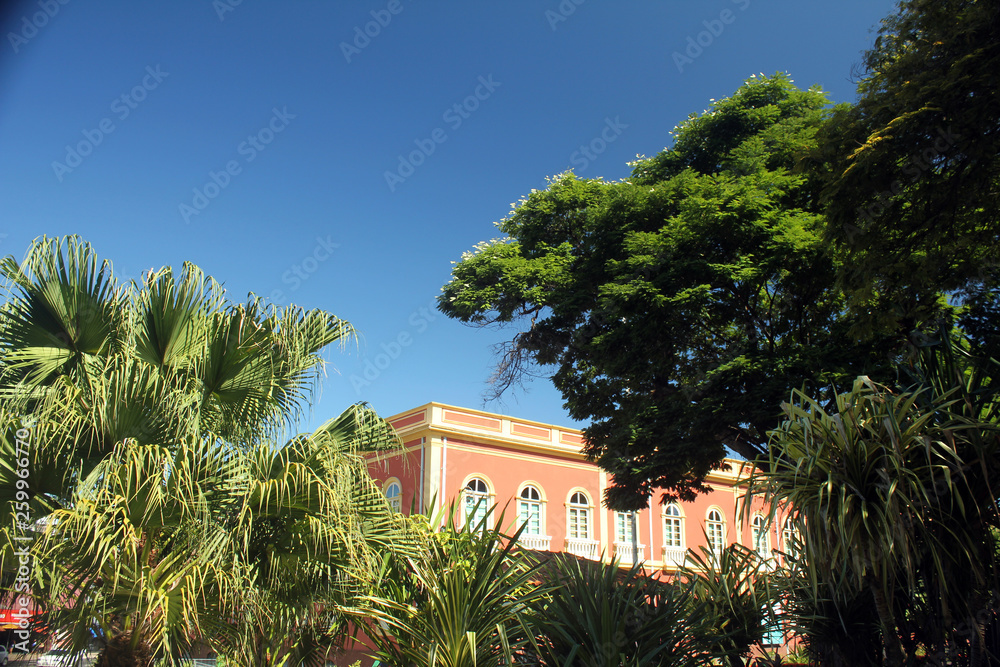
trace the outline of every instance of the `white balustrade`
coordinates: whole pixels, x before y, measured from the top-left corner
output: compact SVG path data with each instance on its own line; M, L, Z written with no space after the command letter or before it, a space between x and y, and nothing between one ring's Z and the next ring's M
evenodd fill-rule
M575 538L567 538L566 541L565 551L576 556L596 560L598 557L599 542L595 540Z
M633 555L633 548L631 543L619 543L615 542L615 554L622 565L629 565L636 561ZM645 544L638 544L638 562L645 562Z
M519 538L518 543L522 548L533 550L540 550L544 551L549 550L551 538L550 536L530 535L522 533Z
M687 550L679 547L670 547L664 546L662 549L662 561L664 566L673 567L681 567L685 562Z

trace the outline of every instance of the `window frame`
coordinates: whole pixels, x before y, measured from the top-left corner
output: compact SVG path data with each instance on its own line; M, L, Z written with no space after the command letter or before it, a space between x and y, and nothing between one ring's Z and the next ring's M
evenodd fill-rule
M472 474L466 480L462 488L462 517L463 527L467 525L471 528L475 528L485 516L484 529L492 529L493 523L492 500L494 496L492 486L488 479L484 476L479 474ZM485 491L469 488L474 482L478 482L484 487ZM476 498L476 502L470 506L469 501L472 497ZM473 513L471 522L469 513L470 507Z
M521 485L517 495L518 529L523 524L527 524L520 535L542 537L546 535L545 516L545 504L544 495L539 484L532 482L526 482ZM537 532L531 532L530 513L528 519L523 519L525 507L534 508L537 513ZM525 492L533 492L535 497L525 497Z
M567 514L566 533L567 539L578 540L591 540L593 535L592 524L592 512L593 506L589 494L582 490L578 489L573 489L569 495L566 505ZM578 534L581 515L583 519L585 536L573 535L574 529ZM582 497L585 502L573 502L576 496ZM574 520L573 513L576 512L576 520Z
M797 545L792 543L800 541L799 531L793 522L791 517L786 517L783 523L782 534L782 545L786 558L796 559L799 555L799 549Z
M662 514L663 524L663 541L664 547L674 549L683 549L685 544L684 533L684 515L680 507L677 503L670 503L665 506ZM677 539L673 542L668 538L674 533ZM672 529L668 531L668 525L672 525Z
M706 513L706 534L710 551L714 554L717 559L721 559L721 556L726 547L726 541L727 527L725 515L719 507L711 507ZM712 538L718 536L718 545ZM713 518L713 514L719 516L718 520Z
M631 546L634 541L638 544L638 535L633 538L632 531L632 525L631 518L632 512L621 512L615 511L615 533L616 543ZM626 518L624 524L620 523L622 517ZM618 530L624 525L624 531ZM636 528L638 528L638 521L636 521Z
M763 559L767 559L771 557L771 550L770 531L768 530L766 522L762 514L758 513L753 515L751 522L751 541L753 550Z
M397 477L387 479L383 487L383 494L393 512L402 513L402 483ZM397 494L390 496L389 494L393 487L396 487Z

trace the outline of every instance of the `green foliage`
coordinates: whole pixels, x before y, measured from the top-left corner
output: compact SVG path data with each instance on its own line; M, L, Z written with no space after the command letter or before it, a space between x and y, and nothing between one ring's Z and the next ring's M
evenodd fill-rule
M317 636L336 640L337 608L370 591L376 552L407 545L405 530L367 474L366 453L397 445L393 429L365 405L354 406L316 431L283 444L275 439L298 416L321 369L320 348L354 334L350 324L321 311L268 307L253 296L244 304L228 303L220 285L189 263L179 275L168 268L150 272L142 284L118 285L110 264L79 238L36 240L22 264L6 257L0 264L6 283L0 325L0 447L7 454L0 465L0 497L18 501L20 475L12 462L23 458L29 472L30 526L16 526L13 503L3 503L0 561L7 575L18 566L16 536L32 536L32 595L48 611L43 622L80 650L95 623L109 640L106 660L170 661L186 653L194 642L210 643L240 664L272 665L310 651ZM30 433L30 445L17 454L18 427Z
M536 584L538 564L532 553L515 549L520 529L508 538L498 529L487 527L485 517L476 525L455 523L459 507L453 504L448 513L449 521L443 521L441 516L426 519L428 526L445 525L438 534L429 534L423 551L401 561L392 557L388 563L390 570L380 593L369 598L356 617L376 646L378 659L397 667L468 667L506 663L529 646L532 635L529 616L531 605L549 590ZM502 512L497 523L504 524Z
M934 303L936 291L961 289L980 282L984 274L996 269L995 247L1000 239L1000 158L1000 106L996 100L997 74L1000 69L1000 7L995 0L902 0L897 12L884 20L873 48L866 53L857 104L840 115L824 139L830 164L829 184L824 194L830 218L828 234L846 253L844 281L863 302L874 288L887 296L872 315L920 319L922 310Z
M553 380L573 418L593 420L586 429L587 453L615 477L606 499L617 510L642 507L655 486L686 499L701 489L705 475L722 461L727 446L751 459L764 452L767 431L780 421L776 407L790 388L879 369L891 347L891 338L875 336L862 347L847 335L843 299L832 287L837 268L820 236L826 224L817 207L818 185L797 167L796 155L816 145L816 134L827 116L827 98L817 90L799 91L784 74L748 80L731 98L714 103L702 116L693 116L677 127L674 147L653 158L636 162L632 179L611 183L564 174L520 201L499 228L507 237L480 244L456 265L438 307L450 317L478 325L526 321L500 358L495 387L500 392L537 364L554 368Z
M757 552L735 542L718 553L702 545L697 552L689 549L687 562L677 575L691 589L692 601L689 613L702 619L702 623L692 628L698 641L731 665L741 667L753 647L762 648L766 630L776 627L777 620L774 615L775 597L766 563L762 562Z
M580 560L567 556L556 556L548 565L544 577L555 586L550 596L536 601L537 634L534 649L541 664L554 666L589 665L600 667L669 665L673 667L704 665L712 655L701 641L702 609L692 609L689 588L677 583L665 583L643 573L639 565L623 569L617 562L609 564Z
M887 664L900 665L921 651L974 662L987 651L987 638L993 631L997 582L997 495L991 484L1000 438L996 387L978 364L956 347L926 350L915 373L921 383L897 393L861 377L850 392L839 394L831 410L798 390L785 408L788 419L775 432L767 465L754 473L748 493L756 494L775 507L787 507L800 536L798 554L786 572L787 607L812 652L832 664L876 664L884 648Z
M98 658L94 667L146 667L153 664L154 659L153 652L148 644L141 641L133 647L126 636L120 635L110 641L108 645Z
M882 665L882 648L879 617L869 590L846 589L831 573L824 574L819 565L812 567L804 558L787 560L785 566L773 579L777 596L781 601L781 618L787 631L800 638L803 643L801 649L811 660L828 667L874 667Z

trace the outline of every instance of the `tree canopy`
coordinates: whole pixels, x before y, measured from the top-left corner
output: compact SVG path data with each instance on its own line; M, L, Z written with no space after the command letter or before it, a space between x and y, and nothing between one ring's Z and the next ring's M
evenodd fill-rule
M785 74L751 78L730 97L685 120L674 130L675 144L654 157L634 162L631 178L618 182L578 178L570 172L553 178L546 189L529 193L498 226L505 237L480 244L458 262L438 304L446 315L476 325L527 322L504 349L495 380L500 391L535 364L554 367L553 380L573 418L593 421L585 430L587 454L615 476L605 500L618 510L642 507L657 486L669 497L689 498L703 488L704 477L724 459L727 447L750 459L766 452L767 431L780 422L780 404L791 388L881 369L893 350L895 331L876 333L863 345L849 335L843 296L833 288L839 267L823 240L825 221L819 202L820 179L797 167L797 156L817 149L817 134L830 114L828 99L819 89L800 90Z
M896 13L884 19L874 46L864 56L857 104L842 108L824 133L822 162L828 176L823 198L830 221L827 236L844 254L842 281L856 303L872 302L873 290L884 295L868 313L874 317L921 318L920 311L936 300L939 290L955 291L989 310L999 303L996 248L1000 238L1000 111L1000 4L995 0L904 0Z

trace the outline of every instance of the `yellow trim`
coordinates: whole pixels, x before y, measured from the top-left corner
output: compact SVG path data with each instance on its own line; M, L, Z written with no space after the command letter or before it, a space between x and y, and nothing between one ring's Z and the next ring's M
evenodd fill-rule
M382 452L371 452L371 461L383 461L417 451L423 446L423 443L416 443L418 444L392 451Z
M397 477L393 476L384 481L382 487L382 492L384 496L392 482L398 485L400 489L400 495L402 495L402 491L403 487L401 480Z
M460 435L473 437L485 444L523 451L568 456L580 462L586 462L588 468L594 464L587 462L579 446L561 443L560 433L584 436L581 429L514 417L509 415L437 402L429 402L389 417L389 421L408 416L423 410L425 417L424 421L399 430L410 435L425 430L437 432L439 436ZM731 467L730 471L711 471L706 477L706 483L720 485L719 490L735 490L734 485L745 485L745 476L750 473L751 463L736 459L724 459ZM500 430L444 420L444 410L449 410L500 421ZM549 430L552 434L552 442L509 433L510 427L504 428L505 421L509 424L516 423Z
M450 451L460 451L482 455L486 455L511 460L538 462L538 456L524 455L512 455L508 452L496 452L449 442L448 447ZM562 468L570 468L583 471L591 471L595 464L585 464L565 461L557 465Z
M602 559L609 561L613 558L613 550L608 528L609 510L605 509L599 502L596 507L595 512L598 516L600 535L599 539L602 550ZM597 468L598 475L599 497L603 498L607 485L607 474L604 470Z
M436 402L432 401L421 406L416 407L388 418L388 421L416 412L422 408L433 407L463 412L485 417L504 420L504 419L533 426L558 430L582 435L582 430L574 428L520 418L500 413L495 413L471 408Z
M481 429L488 432L503 433L503 420L497 417L482 417L485 419L493 419L499 422L499 425L495 428L473 424L457 420L448 419L444 415L446 411L450 411L454 413L466 413L463 410L444 409L442 412L441 422L474 430ZM480 415L467 413L474 417L481 417Z
M708 514L714 510L718 511L722 519L722 523L728 524L727 518L725 512L720 506L716 505L712 505L706 510L705 515L705 520L708 521Z

